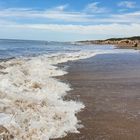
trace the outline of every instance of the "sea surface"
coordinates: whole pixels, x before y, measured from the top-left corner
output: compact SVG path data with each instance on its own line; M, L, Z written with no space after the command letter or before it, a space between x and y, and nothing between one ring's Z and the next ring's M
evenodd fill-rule
M63 98L71 89L71 85L58 80L54 77L68 74L65 68L59 69L56 64L63 63L70 61L75 61L81 59L85 59L99 54L130 53L137 53L137 51L133 50L117 49L113 46L85 45L78 45L66 42L57 42L37 41L15 40L0 40L0 106L0 125L4 126L14 138L16 140L26 140L30 139L39 140L48 140L51 138L60 138L65 136L69 133L78 133L77 129L83 127L81 121L77 119L75 115L85 107L83 103L79 101L64 101ZM3 135L6 133L4 131Z
M67 42L56 42L40 41L22 40L17 40L3 39L5 40L0 39L0 57L1 59L8 58L12 58L24 56L28 57L31 56L35 56L45 54L61 53L77 52L83 50L111 50L115 47L112 46L108 47L104 46L94 45L94 48L87 45L85 48L85 45L77 45Z

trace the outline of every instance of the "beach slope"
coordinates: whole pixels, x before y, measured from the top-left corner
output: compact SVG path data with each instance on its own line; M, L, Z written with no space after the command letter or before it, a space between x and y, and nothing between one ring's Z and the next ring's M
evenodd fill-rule
M84 128L80 129L80 134L70 134L66 137L58 140L120 140L136 140L140 139L140 132L139 134L140 126L140 66L140 53L128 53L126 54L108 54L98 55L94 57L89 59L81 60L74 62L69 62L60 66L69 66L68 70L68 74L60 78L63 81L68 81L72 85L73 91L70 91L66 99L67 100L73 99L82 101L85 105L85 109L78 114L78 119L82 121Z

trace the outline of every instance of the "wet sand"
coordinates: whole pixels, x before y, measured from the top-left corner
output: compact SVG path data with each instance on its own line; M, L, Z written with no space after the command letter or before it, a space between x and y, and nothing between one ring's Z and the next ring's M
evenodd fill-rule
M64 138L56 140L140 140L140 79L140 54L108 54L103 55L98 55L94 57L89 59L81 60L74 62L69 62L66 64L61 64L60 67L64 67L68 65L68 74L60 78L61 80L70 83L73 89L65 98L68 100L72 99L77 101L82 101L85 105L85 109L81 112L77 114L78 118L84 126L82 129L79 129L80 133L78 134L69 134Z

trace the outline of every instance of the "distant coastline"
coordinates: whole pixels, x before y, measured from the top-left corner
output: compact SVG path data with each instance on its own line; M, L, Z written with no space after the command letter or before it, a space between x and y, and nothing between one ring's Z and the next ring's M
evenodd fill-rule
M118 47L127 48L132 48L130 47L136 48L140 48L140 36L133 36L135 37L121 38L111 38L103 40L89 40L81 41L77 41L76 44L85 44L89 45L93 44L106 45L114 45Z

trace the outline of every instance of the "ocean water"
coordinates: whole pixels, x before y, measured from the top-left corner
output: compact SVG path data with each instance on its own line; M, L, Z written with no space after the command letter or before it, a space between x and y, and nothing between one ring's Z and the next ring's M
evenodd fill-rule
M14 40L0 40L0 106L0 125L2 125L13 135L15 140L31 140L29 139L38 140L48 140L51 138L57 138L66 136L69 133L79 133L77 129L82 127L82 122L79 121L75 115L81 110L84 109L84 103L77 101L64 101L63 98L71 88L71 87L68 83L64 83L56 79L55 76L59 76L67 74L67 70L58 68L57 64L69 61L75 61L81 59L85 59L99 54L110 53L131 53L136 51L128 50L118 50L111 46L97 46L93 45L89 46L80 45L76 45L69 43L52 42L42 41L36 41Z
M27 56L25 57L34 56L45 54L47 54L62 53L66 53L79 51L84 50L92 50L94 49L90 46L75 45L70 43L54 42L41 41L19 40L4 40L0 39L0 59L11 58L16 57ZM95 45L94 50L96 49L101 50L99 49L106 50L114 48L112 47L106 48L105 46L97 47Z

